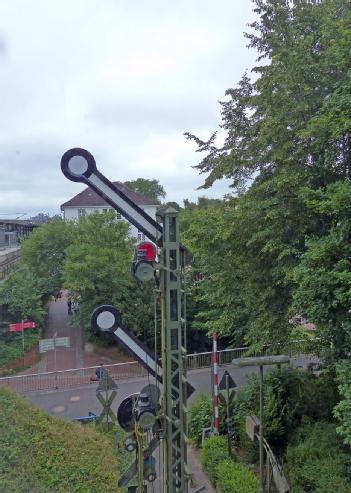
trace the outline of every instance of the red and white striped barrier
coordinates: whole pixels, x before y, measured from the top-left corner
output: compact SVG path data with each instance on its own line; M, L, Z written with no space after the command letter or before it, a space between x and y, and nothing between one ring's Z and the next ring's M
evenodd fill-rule
M213 397L214 403L213 401L214 413L214 434L219 434L219 395L218 384L219 386L218 377L218 361L217 338L217 333L213 333L213 380L214 388Z

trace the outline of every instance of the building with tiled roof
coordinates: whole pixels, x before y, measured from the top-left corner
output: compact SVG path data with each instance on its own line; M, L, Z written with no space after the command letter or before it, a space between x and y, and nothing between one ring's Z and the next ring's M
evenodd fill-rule
M113 208L101 197L89 187L84 190L60 206L65 220L76 220L87 214L95 212L107 212ZM114 185L136 204L155 220L158 205L154 203L154 201L128 188L120 182L113 182ZM145 239L143 234L132 225L130 225L130 231L131 235L141 241ZM121 215L117 213L117 219L122 219Z

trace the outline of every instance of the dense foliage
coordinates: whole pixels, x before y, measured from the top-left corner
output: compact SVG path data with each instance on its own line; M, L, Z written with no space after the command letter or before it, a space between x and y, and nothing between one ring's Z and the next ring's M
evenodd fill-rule
M339 421L338 431L344 440L344 443L351 446L351 360L346 360L341 362L337 366L337 380L339 391L343 399L338 403L334 410L335 416Z
M202 433L203 429L211 427L212 421L212 403L209 395L203 394L190 406L188 412L187 416L188 430L188 434L191 439L196 446L201 446L202 438Z
M324 372L318 377L311 372L289 368L271 370L265 375L264 386L264 406L265 436L271 446L279 455L283 454L290 439L300 424L307 418L312 421L326 420L332 421L333 415L333 409L338 399L332 373ZM252 446L246 434L245 427L245 417L252 414L259 415L259 383L257 375L250 375L245 386L237 390L232 416L232 426L237 445L244 447L248 458L252 459L256 457L256 448Z
M233 458L229 458L226 438L220 435L216 435L205 439L201 453L201 463L207 475L211 482L217 489L220 493L256 493L258 489L258 480L249 468L233 460Z
M339 388L348 397L347 406L343 400L337 407L337 414L342 423L341 431L345 439L345 445L337 432L333 414L333 408L338 399L332 373L325 371L316 377L309 371L289 368L272 370L265 375L264 388L264 435L277 458L283 465L294 493L329 493L333 491L347 492L351 490L351 451L348 442L350 430L349 397L350 381L349 365L345 362L338 372ZM228 457L227 438L220 435L205 439L201 452L201 462L209 478L219 491L251 491L257 480L250 471ZM258 443L250 441L245 428L246 415L259 415L259 383L256 375L250 375L245 386L237 389L231 413L231 428L233 432L233 444L236 451L234 455L247 463L258 464ZM203 398L190 408L189 434L196 437L200 435L200 424L208 425L207 415L210 402ZM246 489L240 490L240 483ZM221 410L222 418L225 410Z
M220 435L215 435L204 440L203 446L201 450L201 463L208 477L213 485L216 486L218 478L217 472L219 463L223 461L228 459L228 448L227 441L225 437Z
M287 466L289 477L294 493L329 493L333 491L340 493L348 493L351 489L351 456L343 451L341 440L336 434L335 429L335 425L329 423L317 422L318 423L301 426L296 433L287 451Z
M222 493L257 493L259 486L259 481L258 479L249 468L239 463L234 462L231 460L227 460L219 463L217 470L218 479L217 484L218 491Z
M316 324L323 337L323 346L333 360L345 354L350 346L349 333L349 249L350 223L348 218L351 162L351 101L350 82L351 4L346 0L316 3L254 0L255 8L258 18L247 35L250 47L258 51L258 64L253 70L253 77L245 73L237 87L228 90L222 104L222 128L225 133L224 146L216 146L216 132L206 141L187 133L205 156L196 167L201 173L206 173L205 189L223 177L230 179L237 195L218 203L199 204L197 208L185 208L182 214L183 240L193 251L195 259L194 269L202 274L195 277L190 291L196 309L192 321L194 326L231 335L233 342L245 341L259 348L269 343L287 342L296 334L290 320L296 313Z
M119 461L113 450L112 442L108 438L92 429L83 429L81 425L71 423L50 416L31 405L26 401L5 388L0 388L0 489L9 493L26 493L30 492L43 493L51 492L60 493L105 493L118 491L116 484L119 473Z
M60 219L54 219L38 227L22 244L22 258L17 268L12 271L0 291L0 302L7 304L11 320L32 319L41 327L45 312L44 307L47 300L56 295L62 288L66 288L76 308L74 315L75 322L83 325L86 329L89 337L93 337L90 324L90 316L95 307L103 303L112 303L122 312L124 323L145 340L153 338L154 320L154 291L150 286L136 282L131 273L131 265L134 241L128 236L129 226L123 221L116 221L114 211L102 214L96 213L82 217L78 222L65 222Z
M42 296L47 297L57 294L61 289L63 282L62 272L66 254L66 249L70 245L73 231L73 224L58 218L49 221L34 230L28 239L21 244L21 251L22 261L32 273L37 283Z

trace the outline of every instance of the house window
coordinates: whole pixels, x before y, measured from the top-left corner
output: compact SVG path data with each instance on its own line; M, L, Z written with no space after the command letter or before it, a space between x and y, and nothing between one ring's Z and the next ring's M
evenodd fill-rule
M145 235L140 231L138 231L138 242L146 241L145 240Z
M86 215L86 210L83 208L79 208L78 211L78 218L79 218Z
M103 210L103 213L107 213L108 211L107 207L106 209L105 207Z
M121 220L122 218L121 214L117 212L116 214L116 218L117 220Z

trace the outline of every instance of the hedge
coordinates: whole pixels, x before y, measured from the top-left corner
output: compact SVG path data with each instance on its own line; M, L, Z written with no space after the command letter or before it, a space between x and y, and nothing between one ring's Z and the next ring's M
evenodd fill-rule
M225 460L218 465L216 473L218 478L217 481L217 489L222 493L257 493L259 486L259 481L251 470L239 463L229 460Z
M192 440L195 446L200 447L202 439L202 432L203 428L211 427L212 413L212 405L210 397L204 394L199 397L199 398L195 403L190 406L188 413L188 435Z
M228 448L227 441L225 437L220 435L216 435L206 439L203 445L201 452L201 462L204 469L208 477L214 486L216 486L217 480L217 470L219 463L224 460L228 459Z

